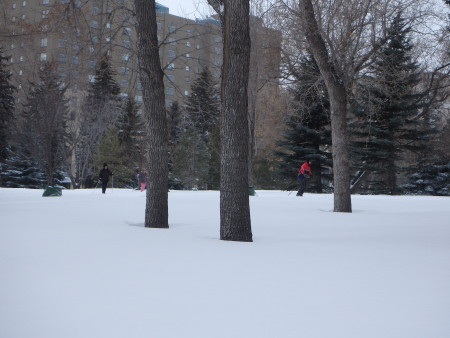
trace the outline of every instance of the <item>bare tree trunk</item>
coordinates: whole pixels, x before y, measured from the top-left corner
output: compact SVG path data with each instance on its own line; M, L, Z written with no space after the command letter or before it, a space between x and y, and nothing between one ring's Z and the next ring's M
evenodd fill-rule
M222 87L221 138L221 160L220 229L220 240L252 242L248 186L249 139L248 116L248 85L250 58L249 0L225 0L224 25L224 53Z
M155 0L134 0L137 20L138 48L138 57L140 68L140 76L143 89L144 111L147 139L148 155L147 160L148 172L147 199L145 215L145 226L153 228L168 228L168 140L163 77L163 73L160 62L157 35Z
M300 0L299 3L302 20L306 37L324 80L330 98L331 114L332 142L334 185L334 212L352 212L351 201L348 146L347 123L346 119L347 115L348 103L346 91L343 79L339 77L325 46L325 42L319 31L319 27L316 20L313 6L311 0Z

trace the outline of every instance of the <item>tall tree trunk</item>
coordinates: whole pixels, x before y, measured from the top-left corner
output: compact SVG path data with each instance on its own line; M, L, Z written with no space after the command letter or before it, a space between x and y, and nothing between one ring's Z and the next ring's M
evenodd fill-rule
M248 84L250 57L249 6L249 0L225 0L224 27L224 54L222 84L221 140L221 182L220 205L220 240L252 242L248 186L249 139L248 118Z
M134 0L137 20L138 50L138 57L140 68L140 77L143 90L144 112L146 129L148 178L145 218L145 226L153 228L168 228L168 140L163 77L163 73L160 62L157 35L155 0Z
M313 6L311 0L300 0L299 3L303 26L306 37L326 85L330 100L331 112L332 144L334 184L334 212L352 212L351 201L349 166L348 139L347 130L347 105L348 101L345 86L343 80L339 76L330 58L326 48L324 40L320 33L318 24L316 20Z

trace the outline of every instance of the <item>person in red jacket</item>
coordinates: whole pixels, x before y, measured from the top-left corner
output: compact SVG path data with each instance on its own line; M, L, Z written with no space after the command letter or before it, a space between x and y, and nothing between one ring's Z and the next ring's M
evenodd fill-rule
M310 168L311 160L306 160L301 166L298 172L299 188L298 192L297 192L296 196L302 196L306 189L307 181L312 175L311 166Z

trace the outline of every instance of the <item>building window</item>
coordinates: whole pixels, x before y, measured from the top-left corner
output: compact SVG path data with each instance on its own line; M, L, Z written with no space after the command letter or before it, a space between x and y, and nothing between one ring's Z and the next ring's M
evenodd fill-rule
M168 75L167 76L168 80L172 83L173 83L175 79L174 75L170 74Z
M98 22L96 20L92 20L91 23L91 28L96 28L94 29L98 28Z
M20 56L19 59L20 62L24 62L24 57L22 56Z
M22 1L22 7L26 7L26 1Z
M130 49L131 49L131 41L129 40L124 40L123 43L125 48Z
M19 76L22 76L23 75L23 71L21 70L19 70Z
M186 45L187 47L191 47L191 45L190 41L186 41Z
M176 56L175 51L173 50L168 50L167 54L168 58L175 58Z
M174 46L176 45L176 40L173 38L169 38L168 42L169 40L169 45Z
M89 69L94 70L96 66L96 62L91 60L91 61L88 62L89 66L88 65Z
M185 90L184 94L185 96L189 96L189 94L188 90Z
M92 10L93 15L98 15L100 13L100 9L97 7L93 7Z
M49 10L43 10L42 13L42 18L48 18L49 12Z
M176 30L176 26L169 26L168 29L169 33L174 33Z
M131 28L125 27L123 30L123 34L127 36L131 36Z
M106 37L105 40L108 44L109 43L111 42L111 38L110 37Z
M138 103L143 103L143 96L141 95L136 95L135 97L135 101Z
M190 54L189 53L185 55L186 58L190 58Z
M186 72L189 72L190 71L190 67L188 66L185 67Z
M94 43L98 43L99 42L99 38L97 36L93 36L92 38L92 42Z
M95 75L91 74L88 74L88 81L91 83L95 82Z
M162 27L160 22L157 22L157 30L161 30Z
M89 46L89 53L92 54L90 55L95 54L95 48L91 46L90 48Z
M128 80L121 80L120 85L121 88L127 88L128 86Z
M67 40L60 39L58 42L58 48L66 48Z
M21 17L22 20L25 20L26 19L26 15L24 13Z
M166 107L171 107L173 103L173 101L171 100L166 100Z
M45 5L49 5L49 0L42 0L42 4Z
M190 82L190 77L185 77L184 82L187 84L191 83Z
M72 64L77 65L79 64L79 57L77 56L73 56L72 60Z
M130 68L128 67L121 67L121 71L123 75L128 75L130 74L130 70L129 72Z
M137 82L136 86L138 91L142 91L142 86L141 82Z
M16 9L16 3L13 3L12 5L12 9Z
M123 54L122 57L122 61L124 62L128 62L130 58L130 55L128 54Z
M16 18L14 15L11 19L12 22L16 22Z
M166 95L171 96L175 95L174 94L174 88L170 87L166 88Z
M172 70L175 68L175 67L174 63L170 63L169 65L168 63L167 69Z
M66 54L59 54L58 57L58 61L60 62L64 62L64 64L67 60L67 58Z
M47 61L47 53L41 53L40 56L40 61Z

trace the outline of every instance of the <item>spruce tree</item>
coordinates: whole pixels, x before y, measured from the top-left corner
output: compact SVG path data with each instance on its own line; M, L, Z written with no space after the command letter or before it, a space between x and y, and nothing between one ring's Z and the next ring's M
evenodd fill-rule
M407 152L419 152L424 146L430 132L427 123L420 112L426 103L425 99L426 95L418 89L421 75L418 64L412 60L412 55L413 46L410 41L409 37L411 29L399 13L394 19L389 28L389 38L386 44L376 56L368 77L362 80L363 85L360 90L360 105L355 111L357 120L353 125L354 136L353 149L358 169L369 172L369 183L365 189L373 193L385 193L394 194L398 193L398 175L407 167L411 168L411 163L407 164L405 156Z
M179 141L175 146L172 155L174 164L172 169L174 175L184 188L191 189L206 189L207 187L209 154L205 142L198 132L192 125L188 125L186 129L181 133Z
M295 74L296 80L296 87L292 90L293 100L293 109L295 113L286 119L286 129L282 140L277 143L281 149L275 153L280 158L279 167L279 174L288 182L292 182L286 189L294 189L297 183L296 179L299 167L305 160L312 160L312 167L313 177L308 190L321 193L324 189L323 182L331 181L330 169L332 165L331 153L330 106L325 86L321 80L320 73L316 63L312 57L305 57L302 61L299 71Z
M105 55L98 63L93 80L88 89L88 94L86 98L81 112L74 124L78 126L74 136L74 149L76 166L74 171L76 176L72 178L76 187L81 186L89 175L97 176L97 168L93 167L93 157L100 155L96 153L100 140L107 130L117 122L118 118L123 111L119 97L120 89L114 78L115 73L111 66L109 58Z
M183 133L182 120L182 114L180 106L178 101L174 101L171 105L168 110L168 136L169 158L169 189L182 189L183 187L181 180L177 176L174 171L174 168L178 165L175 162L176 157L175 152L180 140L181 134Z
M144 123L141 115L139 112L139 107L132 98L128 98L125 103L125 107L123 113L119 117L117 124L119 141L123 147L125 152L123 156L124 156L130 167L140 168L144 167L145 161L145 151L142 139L142 136L144 132Z
M9 131L13 120L14 115L15 103L14 94L15 88L10 82L11 73L7 69L7 63L10 57L3 56L3 51L0 47L0 160L6 158L6 148L8 144Z
M220 185L220 140L219 111L220 101L217 87L208 68L205 68L200 74L198 78L191 84L191 94L188 96L185 107L189 120L206 145L207 156L209 156L207 186L208 189L218 189Z
M32 83L23 114L25 130L22 131L23 138L23 146L27 151L30 157L34 159L46 175L47 184L51 186L56 172L61 169L66 162L68 155L67 150L68 136L66 132L66 122L69 111L68 106L68 101L65 97L65 88L59 78L54 64L45 63L39 71L39 79L36 83Z
M219 94L216 85L208 68L205 68L200 74L198 78L191 84L191 92L187 99L185 108L194 127L199 133L207 144L209 141L210 135L219 121Z

